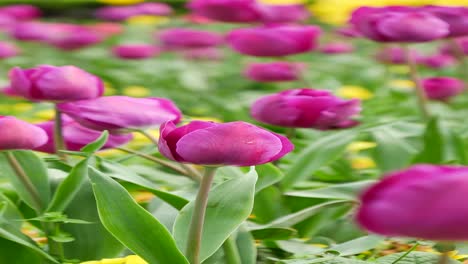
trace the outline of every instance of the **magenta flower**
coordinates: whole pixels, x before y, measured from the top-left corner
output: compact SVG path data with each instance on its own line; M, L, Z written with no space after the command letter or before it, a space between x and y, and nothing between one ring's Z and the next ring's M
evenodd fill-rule
M207 47L205 48L198 48L183 50L182 53L183 53L183 57L188 60L198 60L215 61L223 59L224 55L221 49L213 47Z
M218 21L240 23L258 22L261 20L262 16L259 6L255 0L192 0L188 5L189 9L191 9L194 14L203 16Z
M332 43L328 43L323 46L320 48L320 52L326 54L341 54L350 53L354 51L354 47L352 44L343 42L334 42Z
M244 76L249 79L259 82L276 82L293 81L298 80L301 76L301 71L304 71L305 65L301 63L277 62L272 63L256 63L250 64L244 72Z
M460 51L462 51L464 55L468 55L468 37L463 37L461 38L456 38L455 41L458 46ZM445 44L440 47L440 52L444 54L455 56L457 56L457 52L458 53L453 46L448 44Z
M449 33L446 37L459 37L468 35L468 8L462 7L435 6L426 6L421 9L437 17L445 22L449 25Z
M428 67L432 68L437 69L443 68L455 65L457 61L456 60L453 56L444 54L436 54L429 56L420 58L418 62L421 64L423 64Z
M108 7L104 7L100 8L96 11L95 15L97 18L105 20L118 21L124 20L130 17L137 15L136 9L132 6L126 6L118 7L114 6L110 6Z
M124 59L144 59L153 57L159 54L160 50L160 49L152 45L144 44L125 44L127 45L122 45L114 46L112 49L112 53L117 57Z
M422 85L425 92L428 98L432 100L446 101L455 96L463 92L464 86L463 81L455 78L447 77L433 77L429 78L422 79Z
M312 50L317 47L318 38L321 32L320 28L315 26L272 26L268 27L248 28L234 30L229 33L227 39L230 46L236 51L242 54L261 57L274 57L285 56L307 52Z
M16 46L10 43L4 42L0 42L0 59L4 59L8 58L13 57L19 54L20 51L19 50Z
M217 33L207 31L191 29L183 28L173 28L171 29L167 29L156 35L159 39L162 45L165 49L172 50L194 48L201 48L217 46L223 44L224 40L222 36Z
M449 33L449 25L444 21L429 13L416 10L412 8L403 7L383 8L372 8L364 7L356 10L353 15L350 21L358 31L366 37L379 42L424 42L446 37Z
M405 50L401 47L395 46L393 47L389 47L379 50L379 51L376 55L376 59L381 62L383 63L392 64L407 64L407 58ZM415 60L419 60L420 58L420 54L416 51L418 50L411 49L410 51L411 55Z
M18 67L11 69L9 73L9 77L11 82L11 89L17 94L31 100L40 101L67 101L97 98L103 94L104 88L102 81L96 76L74 66L62 66L58 67L49 65L42 65L37 67L24 70Z
M262 16L262 23L291 23L300 22L305 20L309 17L309 13L305 6L298 4L292 5L265 5L261 6Z
M12 17L16 19L17 20L29 20L37 18L41 16L41 12L39 9L34 6L30 5L8 5L10 6L1 7L0 10L0 14L4 14Z
M29 22L24 22L18 23L13 26L9 32L10 36L15 39L23 41L42 41L47 39L49 30L49 24L45 23L32 21L27 21Z
M336 33L341 36L351 38L355 38L360 37L362 36L360 32L353 27L344 27L336 30Z
M136 11L134 12L138 15L143 15L162 16L167 16L171 15L173 11L171 7L167 4L163 3L143 3L135 6Z
M279 93L263 97L254 102L251 108L251 114L253 118L261 122L273 125L288 127L307 128L312 128L324 130L353 127L359 123L351 118L358 114L361 109L359 100L344 100L334 96L329 91L304 88L305 89L295 89L283 91Z
M0 116L0 150L29 149L34 149L46 143L48 138L46 132L40 128L11 116Z
M178 128L171 122L167 122L161 126L160 130L159 151L167 158L180 162L207 165L221 165L250 166L262 164L277 160L293 150L294 147L290 141L285 137L255 126L251 124L240 121L220 124L200 121L194 121L186 125Z
M407 169L388 174L384 179L367 190L361 197L361 205L357 214L357 221L363 227L372 232L387 236L396 236L413 237L423 239L445 241L468 240L468 231L465 227L468 213L464 198L468 192L468 167L425 165L417 165Z
M107 97L101 97L96 99L62 103L58 105L60 111L73 119L82 125L95 130L108 130L113 133L124 133L132 129L140 129L160 125L167 121L172 121L177 124L181 118L181 112L172 101L164 98L135 98L124 96L111 96Z
M78 123L69 118L64 116L63 120L62 131L67 150L78 151L88 144L96 140L101 134L101 132L84 127ZM50 121L35 125L41 128L47 133L48 141L43 145L34 149L34 150L52 154L56 153L53 133L54 127L54 121ZM132 134L117 134L119 135L110 134L108 140L105 144L102 149L107 149L117 147L125 144L132 140L133 138Z
M63 50L74 50L87 47L101 42L104 38L96 32L88 28L76 25L68 24L50 24L48 30L47 38L44 41L49 44Z

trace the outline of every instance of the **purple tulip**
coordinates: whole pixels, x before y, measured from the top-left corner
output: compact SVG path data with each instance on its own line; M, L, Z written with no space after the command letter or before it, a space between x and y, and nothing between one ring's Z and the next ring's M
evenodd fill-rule
M183 50L182 52L185 59L190 60L198 60L215 61L223 59L224 56L222 52L219 48L209 47L205 48L200 48Z
M146 44L129 44L125 45L121 45L115 46L112 49L112 53L117 57L124 59L144 59L153 57L157 55L160 51L160 49L154 46Z
M351 38L355 38L360 37L362 36L360 32L358 31L353 27L344 27L336 30L336 33L341 36Z
M468 35L468 8L462 7L433 6L426 6L421 9L432 14L445 22L449 25L449 33L446 37L459 37Z
M0 9L0 14L4 14L12 17L16 19L17 20L29 20L37 18L41 16L41 11L37 8L31 5L12 5L8 6L2 7Z
M457 56L459 52L462 51L464 55L468 55L468 37L461 37L463 38L459 38L455 39L455 41L458 46L460 51L457 51L452 45L446 44L442 45L440 48L440 52L444 54L455 56Z
M0 32L7 32L7 33L13 29L17 23L17 21L12 17L8 15L0 13Z
M261 57L274 57L285 56L307 52L312 50L317 47L318 38L321 32L320 28L315 26L272 26L268 27L248 28L234 30L229 33L227 39L231 47L236 51L242 54Z
M88 144L96 140L101 134L101 132L84 127L79 124L68 117L64 116L63 120L62 131L67 150L78 151ZM33 150L52 154L56 153L53 133L54 127L54 121L49 121L36 125L41 128L47 133L48 139L47 143ZM102 149L107 149L117 147L125 144L132 140L133 138L132 134L120 134L118 135L110 134L108 140L104 145Z
M9 77L11 82L11 89L17 94L31 100L40 101L65 101L89 99L98 97L103 94L104 88L102 81L96 76L74 66L61 66L59 67L47 65L42 65L37 67L24 70L18 67L11 69L9 73Z
M357 214L357 221L363 227L372 232L387 236L401 236L432 240L445 241L468 240L468 231L465 227L468 216L468 210L465 203L465 198L468 192L468 167L425 165L417 165L407 169L389 174L381 181L365 191L361 198L362 203Z
M167 121L179 122L181 118L181 112L172 101L162 98L135 98L124 96L111 96L107 97L101 97L96 99L62 103L58 105L60 111L72 118L82 125L95 130L108 130L113 133L124 133L129 131L127 130L138 129L160 125Z
M46 132L40 128L11 116L0 116L0 150L28 149L33 149L45 144L48 138Z
M244 73L245 77L252 80L259 82L276 82L293 81L298 80L301 76L301 71L304 71L305 65L301 63L277 62L272 63L256 63L250 64Z
M178 128L171 122L167 122L161 126L160 130L159 151L167 158L180 162L207 165L221 165L250 166L262 164L277 160L293 150L294 147L290 141L285 137L255 126L251 124L240 121L220 124L200 121L194 121L186 125Z
M254 22L258 22L262 19L262 14L258 4L257 4L255 0L192 0L188 5L194 14L206 17L214 20L226 22L245 23Z
M23 41L42 41L47 39L49 30L49 25L46 23L31 21L23 22L15 24L11 29L9 33L12 38Z
M137 15L143 15L162 16L167 16L171 15L173 11L171 7L167 4L163 3L143 3L135 6L136 11L135 11Z
M385 8L372 8L364 7L356 10L353 15L350 21L358 31L366 37L379 42L424 42L446 37L449 33L449 25L444 21L429 13L416 10L412 8L401 7Z
M305 89L295 89L283 91L279 93L263 97L254 102L251 109L251 114L253 118L261 122L273 125L288 127L307 128L313 128L323 130L352 127L359 123L351 119L354 116L359 113L361 109L359 100L355 99L351 100L344 100L334 96L329 91L304 88Z
M111 6L107 7L103 7L97 10L95 14L97 18L105 20L118 21L124 20L130 17L137 15L136 10L133 6L124 6L122 7Z
M390 64L407 64L407 58L405 50L401 47L393 46L395 47L387 47L383 49L380 50L376 55L376 59L381 62L383 63ZM420 54L416 51L418 50L411 49L410 52L414 59L419 60L420 58Z
M4 42L0 42L0 59L4 59L8 58L13 57L19 54L19 49L14 45L10 43Z
M302 21L306 20L309 16L309 12L304 5L294 4L296 5L265 5L261 6L262 16L262 23L293 23Z
M336 42L332 43L328 43L323 46L320 48L320 52L326 54L339 54L350 53L354 51L354 47L352 44L343 42Z
M433 77L429 78L426 78L421 81L424 90L428 98L432 100L447 101L451 98L463 92L464 88L464 83L460 80L455 78L447 77Z
M171 28L163 31L157 35L162 45L165 49L172 50L194 48L200 48L211 47L221 45L224 41L223 37L217 33L207 31L191 29L183 28Z
M74 50L87 47L98 43L102 41L103 37L96 32L88 28L76 25L68 24L50 24L48 30L47 38L44 41L49 44L63 50Z
M444 68L456 64L456 60L453 56L444 54L436 54L434 55L420 58L419 63L426 65L428 67L436 69Z

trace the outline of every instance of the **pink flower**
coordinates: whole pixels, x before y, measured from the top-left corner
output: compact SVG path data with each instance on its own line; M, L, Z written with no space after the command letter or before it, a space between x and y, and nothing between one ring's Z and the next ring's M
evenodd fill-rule
M287 90L276 94L265 96L254 102L251 108L251 114L253 118L261 122L273 125L288 127L309 128L324 130L353 127L359 123L351 119L361 111L360 100L344 100L334 96L329 91L304 88L298 89Z
M301 63L277 62L273 62L271 63L254 63L249 65L245 71L244 74L247 78L259 82L275 82L294 81L300 79L301 71L305 69L305 65Z
M183 28L173 28L171 29L167 29L156 35L159 39L163 47L170 50L182 49L195 48L201 48L217 46L223 44L224 40L222 36L217 33L207 31L191 29Z
M333 43L328 43L321 47L320 50L322 53L327 54L339 54L350 53L354 51L354 49L353 45L349 43L339 42L335 42Z
M154 46L146 44L129 44L125 45L121 45L115 46L112 49L112 53L117 57L124 59L144 59L153 57L157 55L160 51L160 49Z
M468 191L468 167L425 165L417 165L407 169L388 174L380 181L363 193L361 197L361 205L357 214L357 221L364 228L372 232L387 236L394 236L413 237L421 239L444 241L468 240L468 229L465 228L468 217L468 211L465 201Z
M277 160L293 150L294 146L286 137L273 133L245 122L233 122L220 124L216 123L198 121L194 121L186 125L178 128L171 122L167 122L161 126L160 131L159 149L161 153L168 158L180 162L207 165L219 165L250 166L262 164Z
M306 20L309 16L309 12L304 5L296 4L292 5L261 5L262 17L262 23L293 23L302 21Z
M8 5L10 6L1 7L0 10L0 14L4 14L12 17L16 19L17 20L29 20L37 18L41 16L41 11L37 8L31 5Z
M437 17L445 22L449 25L449 33L446 37L457 37L464 36L468 35L468 8L462 7L435 6L426 6L421 9Z
M395 46L393 47L389 47L379 50L379 51L376 55L376 59L381 62L383 63L394 64L407 64L407 57L406 53L404 49L400 47ZM418 60L420 59L420 55L416 50L412 49L411 48L410 52L414 59Z
M192 0L188 5L189 9L191 9L194 14L204 16L211 19L219 21L228 22L241 23L258 22L261 20L262 16L259 6L255 0Z
M33 149L45 144L48 138L46 132L40 128L11 116L0 116L0 150L28 149Z
M0 42L0 59L4 59L8 58L13 57L19 54L20 51L19 50L16 46L10 43L4 42Z
M50 24L48 29L48 33L46 37L43 41L60 49L67 50L74 50L87 47L101 42L104 38L96 32L86 27L76 25L68 24Z
M422 79L422 85L425 92L428 98L432 100L446 101L455 96L463 92L464 86L463 81L455 78L447 77L433 77L429 78Z
M452 66L456 64L456 60L453 56L449 55L441 54L434 54L434 55L423 57L419 59L419 63L426 65L428 67L438 69L447 67Z

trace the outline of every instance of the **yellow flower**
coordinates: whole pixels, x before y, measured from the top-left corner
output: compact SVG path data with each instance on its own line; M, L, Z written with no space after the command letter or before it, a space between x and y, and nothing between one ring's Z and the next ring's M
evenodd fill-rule
M111 83L107 82L104 81L104 95L107 96L116 94L117 92L116 90Z
M151 93L149 89L142 86L129 86L123 89L123 94L128 96L137 97L145 97L150 95L150 93Z
M345 85L338 89L337 94L342 97L347 98L355 98L363 100L365 100L369 99L373 97L373 93L366 89L360 86L349 85Z
M112 157L117 156L121 154L122 154L122 152L118 150L114 149L106 149L104 150L100 151L96 154L99 156L102 157Z
M192 122L193 120L206 121L210 121L218 123L222 123L223 121L217 118L213 117L189 117L189 118Z
M403 90L409 90L414 88L415 87L415 83L412 81L411 80L395 79L396 80L392 80L389 84L391 87Z
M372 149L370 148L374 148L378 145L374 142L364 141L355 141L357 142L353 142L347 146L347 151L357 153L363 150Z
M375 163L371 158L359 156L351 158L351 167L354 169L358 170L374 168L376 167L376 165Z
M30 103L18 103L13 105L13 111L18 112L25 112L30 110L33 109L33 105Z
M34 116L35 117L42 121L47 121L53 119L55 115L55 111L52 109L45 109L47 110L42 110L35 113Z
M140 257L135 255L131 255L126 257L126 262L127 260L126 264L149 264L145 261Z
M402 74L408 74L410 70L408 66L406 65L391 65L393 66L389 66L388 69L391 73Z
M132 133L134 137L134 138L128 145L129 148L140 148L148 145L153 144L153 142L145 136L138 132L134 132ZM160 138L159 137L159 130L157 129L151 129L146 131L156 139Z
M144 0L97 0L97 2L98 2L111 5L128 5L140 3L146 1Z
M126 22L131 25L159 25L168 23L170 19L168 17L164 16L156 16L144 15L141 15L137 16L133 16L127 19Z

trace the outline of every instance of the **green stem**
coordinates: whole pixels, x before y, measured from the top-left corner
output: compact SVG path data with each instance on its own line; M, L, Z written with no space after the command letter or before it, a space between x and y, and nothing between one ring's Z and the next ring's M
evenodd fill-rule
M438 263L439 264L448 264L449 262L449 257L448 252L443 252L440 256Z
M195 202L193 213L190 224L186 250L186 254L187 258L191 264L199 264L200 262L199 256L200 252L204 221L210 188L216 172L217 168L211 167L207 167L205 170L205 174L202 179Z
M169 161L163 160L148 154L137 151L122 147L115 147L117 148L114 148L127 153L133 154L151 161L171 169L194 180L199 182L202 178L198 175L193 175L186 170L178 166L178 164L173 163Z
M232 234L228 239L224 242L223 247L226 263L227 264L242 264L241 260L236 242Z
M395 264L402 260L403 259L413 251L419 246L419 243L415 243L412 247L401 256L390 264Z
M140 133L150 140L153 143L157 146L158 146L158 139L153 136L148 132L144 130L140 129L136 130L135 131Z
M46 223L46 227L45 231L46 231L48 245L49 247L49 254L56 258L60 261L61 261L65 260L63 247L62 243L56 241L51 237L59 235L60 231L60 224L58 223Z
M296 136L296 128L290 127L292 128L286 128L286 137L289 139L294 139Z
M54 136L55 149L56 153L62 160L66 160L66 154L65 154L59 151L61 150L67 150L66 147L63 135L62 120L62 115L60 111L57 106L58 105L55 105Z
M42 201L39 194L31 181L24 170L21 165L16 158L13 153L9 152L6 152L6 156L10 166L14 170L16 175L20 181L25 187L32 198L32 200L39 211L42 211L43 207Z
M428 119L430 115L429 112L427 104L427 98L425 93L421 84L420 78L418 74L416 62L415 61L408 46L403 46L405 50L408 64L410 71L410 76L412 80L415 84L415 90L418 101L418 106L420 110L422 116L424 120Z

